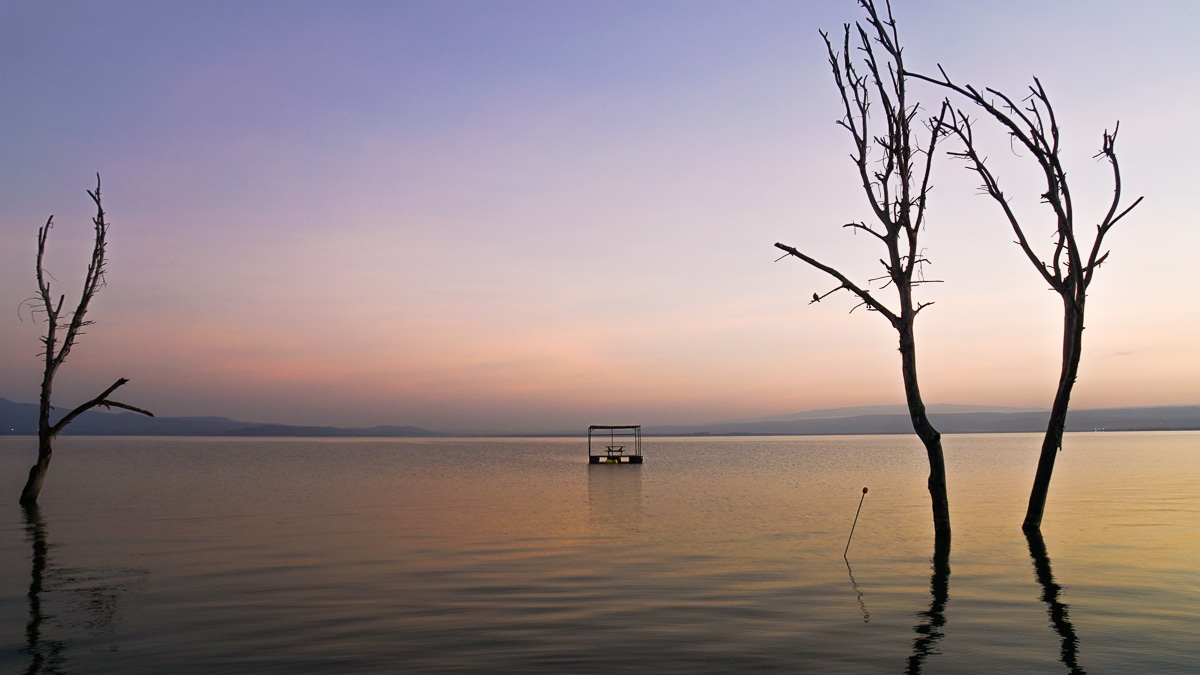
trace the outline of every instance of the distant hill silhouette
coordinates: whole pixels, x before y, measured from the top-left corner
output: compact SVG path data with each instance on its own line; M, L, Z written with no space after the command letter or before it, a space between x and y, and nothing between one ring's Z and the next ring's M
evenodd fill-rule
M799 435L876 434L896 434L913 433L905 405L833 409L706 425L647 427L644 433L658 435ZM1067 431L1172 430L1200 430L1200 406L1160 406L1152 407L1073 410L1067 415ZM985 433L1044 432L1049 419L1049 411L977 406L930 405L928 409L931 422L941 433Z
M222 417L147 417L131 413L113 413L90 411L80 416L64 430L63 435L168 436L241 436L260 437L275 436L298 437L435 437L449 435L412 426L378 426L367 428L343 428L251 423ZM37 405L16 403L0 397L0 435L37 435ZM67 413L70 408L56 408L52 420Z
M302 437L442 437L452 435L411 426L378 426L366 428L350 428L252 423L221 417L145 417L137 414L90 411L78 417L63 433L67 435ZM905 405L827 409L753 419L700 425L646 426L643 432L649 435L815 435L902 434L913 433ZM1067 431L1178 430L1200 430L1200 406L1161 406L1154 407L1072 410L1067 419ZM984 433L1043 432L1050 416L1048 411L982 406L930 405L930 419L942 433ZM0 435L36 435L37 405L16 403L0 398ZM582 430L554 435L583 434ZM57 415L66 414L67 408L58 408Z
M787 414L730 421L736 423L792 421L799 420L854 417L869 415L908 415L908 407L902 404L894 404L821 409L797 412ZM928 414L972 413L984 412L992 413L1039 412L1034 408L1029 408L952 404L929 404L926 409Z

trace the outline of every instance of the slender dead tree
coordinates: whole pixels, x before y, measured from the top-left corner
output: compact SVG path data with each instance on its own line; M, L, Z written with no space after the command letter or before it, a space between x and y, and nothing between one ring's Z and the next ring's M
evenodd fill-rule
M47 239L53 224L53 216L39 229L36 268L38 295L30 301L36 313L45 314L46 333L41 339L43 345L44 369L40 392L38 426L38 459L30 471L19 502L27 506L35 504L44 481L52 454L52 440L70 423L84 412L98 406L122 408L153 417L149 411L109 399L109 395L129 381L122 377L95 398L74 408L54 424L50 424L51 396L54 377L85 327L94 323L84 319L92 298L105 284L107 222L101 201L99 173L97 176L97 188L87 192L95 204L97 213L93 219L94 231L94 247L85 277L80 300L68 318L63 313L64 294L54 300L44 267L44 258Z
M924 225L932 161L939 139L945 135L945 119L950 110L944 102L938 116L927 121L928 138L921 144L916 137L920 135L919 106L908 99L902 52L890 4L886 1L886 16L879 15L874 0L858 0L867 15L867 26L845 24L842 51L836 53L827 33L822 32L835 82L843 103L844 117L837 122L850 133L854 145L853 160L876 222L852 222L842 227L863 232L882 243L887 257L880 260L886 274L869 282L882 281L880 290L893 285L898 296L895 310L871 293L870 286L857 284L839 271L786 244L776 243L776 247L834 278L839 285L824 294L813 293L813 303L843 289L852 293L866 309L882 315L897 331L907 406L915 432L925 446L930 468L928 481L936 537L949 540L950 522L943 452L939 433L929 421L918 384L914 322L919 312L931 303L914 303L913 287L926 282L922 270L926 261L917 242ZM876 98L883 120L880 130L875 131L868 113ZM856 49L863 55L861 64L851 54L852 31Z
M1143 200L1139 197L1127 207L1121 208L1122 182L1115 146L1119 122L1110 133L1104 130L1101 149L1093 158L1110 163L1113 177L1112 197L1090 243L1080 240L1075 231L1075 210L1061 157L1060 132L1053 108L1041 82L1036 77L1027 96L1019 103L991 87L981 92L971 85L955 85L939 65L940 79L909 73L913 76L956 92L981 108L1005 129L1013 144L1028 151L1044 175L1046 190L1039 199L1051 209L1054 227L1053 245L1048 262L1035 252L1026 234L1027 229L1014 210L978 148L973 134L972 121L961 109L952 110L944 122L945 128L961 142L964 150L948 154L963 160L982 180L981 190L999 206L1016 236L1016 242L1042 277L1061 298L1064 312L1062 362L1060 375L1023 526L1026 531L1039 531L1057 454L1060 450L1071 393L1076 380L1081 356L1087 291L1097 268L1107 260L1110 252L1103 249L1103 241L1111 228Z

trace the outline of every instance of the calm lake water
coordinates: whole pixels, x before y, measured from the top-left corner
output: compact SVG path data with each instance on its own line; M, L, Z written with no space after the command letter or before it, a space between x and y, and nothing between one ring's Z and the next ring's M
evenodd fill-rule
M1040 438L1035 435L966 435L945 437L954 537L948 560L934 554L923 449L913 437L646 438L644 465L588 465L585 439L364 440L360 439L60 438L38 512L26 515L15 503L36 448L34 438L0 438L0 673L326 673L447 672L1180 673L1200 673L1200 432L1069 434L1057 466L1041 542L1026 540L1020 528ZM842 554L863 486L869 487L847 560Z

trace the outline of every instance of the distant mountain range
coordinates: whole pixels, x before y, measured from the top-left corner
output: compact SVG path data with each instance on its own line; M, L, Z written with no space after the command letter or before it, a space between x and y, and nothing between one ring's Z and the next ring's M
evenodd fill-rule
M645 427L644 433L658 435L803 435L892 434L913 433L906 405L843 408L802 412L792 414L706 425ZM1200 430L1200 406L1161 406L1153 407L1070 410L1066 426L1067 431L1170 430ZM1045 431L1050 411L1017 408L953 405L929 405L927 411L933 425L942 433L1000 433Z
M908 415L907 405L896 404L894 405L876 405L813 410L733 421L737 423L773 422L852 417L868 415ZM932 404L927 406L927 414L980 413L1004 413L1037 412L1037 408L1030 408L950 404Z
M62 433L77 435L157 436L324 437L441 437L453 435L412 426L377 426L366 428L350 428L252 423L221 417L147 417L129 412L114 413L90 411L80 416ZM643 430L646 435L810 435L903 434L913 432L905 405L829 409L702 425L646 426ZM1067 431L1200 430L1200 406L1162 406L1154 407L1071 410L1067 420ZM942 404L928 406L930 419L941 433L999 433L1044 431L1050 412L1032 409ZM37 405L16 403L0 398L0 435L36 435ZM55 411L59 417L69 410L61 407Z
M63 431L63 435L168 436L237 436L260 437L275 436L298 437L434 437L449 435L412 426L392 426L384 425L366 428L342 428L327 426L300 426L244 422L222 417L149 417L130 412L112 413L93 410L80 415ZM16 403L0 397L0 435L37 435L37 405ZM52 416L54 420L69 412L70 408L57 408Z

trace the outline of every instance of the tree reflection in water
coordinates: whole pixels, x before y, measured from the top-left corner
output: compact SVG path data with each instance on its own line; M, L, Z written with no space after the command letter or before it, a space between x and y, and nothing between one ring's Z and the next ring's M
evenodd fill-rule
M948 601L948 582L950 574L949 556L950 552L950 537L938 537L935 543L935 551L932 561L933 573L931 577L930 590L932 598L929 610L917 613L923 620L913 628L918 636L914 641L912 655L908 658L906 674L913 675L921 673L922 666L928 655L935 653L937 643L943 638L942 628L945 624L944 610Z
M1058 599L1062 589L1054 580L1044 541L1039 531L1034 530L1025 532L1036 577L1043 589L1042 600L1047 603L1047 611L1052 625L1061 639L1060 659L1068 668L1071 675L1086 675L1085 671L1078 665L1078 638L1069 619L1068 606Z
M40 673L59 673L65 660L63 654L64 646L61 641L44 639L43 634L45 618L42 605L42 596L46 571L49 560L49 547L46 540L46 527L36 503L24 507L25 532L32 549L32 566L30 587L28 592L29 612L29 619L26 625L26 650L31 659L25 675L34 675Z
M25 534L31 546L31 579L28 593L29 617L26 626L26 645L23 651L31 657L25 675L64 673L67 641L51 638L50 629L62 636L77 630L91 636L113 634L118 623L118 599L132 587L143 582L148 574L147 570L135 568L97 567L71 568L58 565L50 554L53 547L48 541L46 522L36 504L24 508Z

